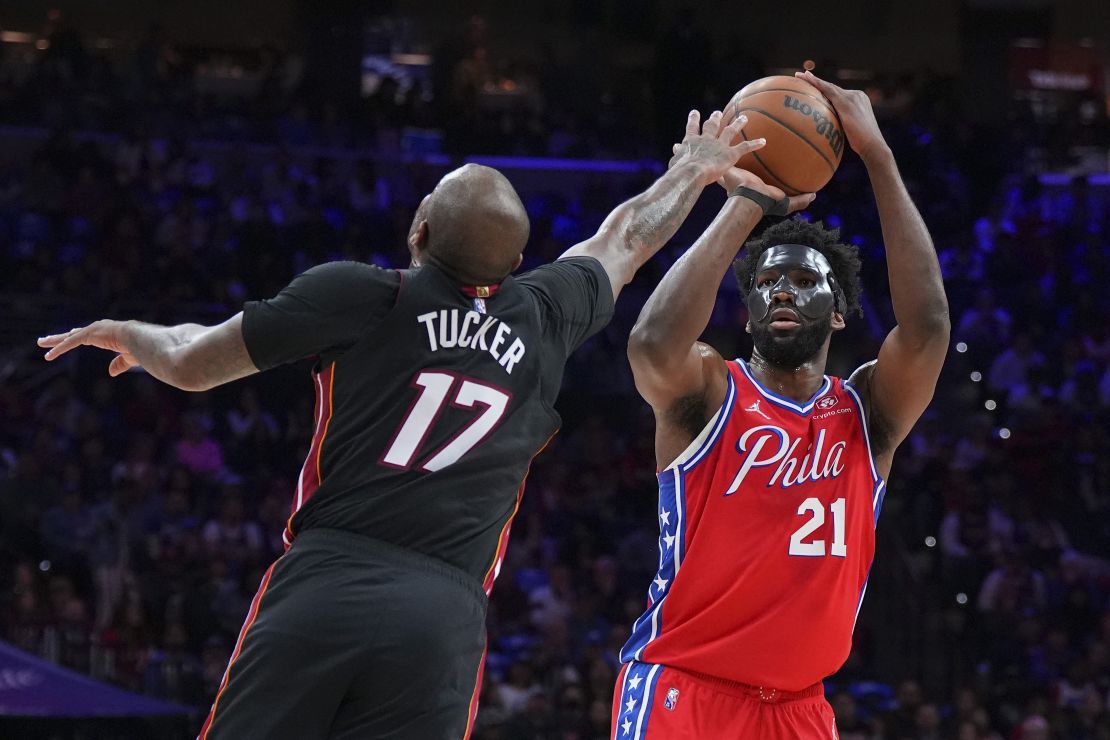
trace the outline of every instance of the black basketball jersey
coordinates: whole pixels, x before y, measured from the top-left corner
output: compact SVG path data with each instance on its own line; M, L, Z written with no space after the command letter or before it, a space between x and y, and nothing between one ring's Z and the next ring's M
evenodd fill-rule
M261 370L310 356L319 357L313 371L316 388L315 432L294 496L285 543L309 527L326 527L354 531L449 562L480 579L488 592L499 568L530 462L560 427L554 406L568 354L610 320L614 302L609 281L598 260L580 257L558 261L506 280L491 290L467 289L433 266L402 270L385 270L355 262L329 263L308 270L272 299L244 305L243 335L253 362Z

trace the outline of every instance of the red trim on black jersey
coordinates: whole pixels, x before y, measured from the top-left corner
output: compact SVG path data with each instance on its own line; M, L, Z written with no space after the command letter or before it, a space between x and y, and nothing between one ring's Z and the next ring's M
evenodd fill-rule
M496 294L500 288L500 284L493 284L495 285L475 286L464 285L460 287L461 292L471 298L489 298Z
M198 740L206 740L217 710L219 702L227 686L231 669L241 653L243 643L246 636L257 617L263 597L268 587L277 560L266 571L261 581L260 586L254 597L223 676L211 709L198 735Z
M494 582L499 572L501 563L504 557L508 543L512 524L520 506L527 478L534 460L547 446L559 431L557 429L530 459L518 490L513 510L506 521L500 534L494 558L487 570L483 580L483 588L488 597L491 594Z
M402 289L404 288L404 284L405 276L404 271L400 270L395 270L399 278L399 282L397 291L395 295L394 304L394 308L399 303Z
M293 497L291 511L283 537L287 549L295 537L292 527L292 520L296 514L312 496L318 488L322 481L320 462L323 444L333 413L333 391L335 368L334 362L325 369L314 376L317 394L315 418L316 424L310 448L298 478L297 488Z
M468 718L467 725L462 740L469 740L473 730L479 702L480 693L483 681L484 669L488 648L488 638L484 645L482 655L478 667L474 687L468 707Z

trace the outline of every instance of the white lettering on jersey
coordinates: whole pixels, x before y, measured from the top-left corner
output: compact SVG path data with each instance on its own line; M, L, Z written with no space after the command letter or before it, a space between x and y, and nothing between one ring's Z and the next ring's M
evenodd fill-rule
M469 332L472 324L477 324L481 319L481 315L473 311L468 311L465 316L460 331L458 347L466 348L470 346L470 337Z
M490 354L496 359L500 360L500 354L498 349L505 341L510 331L507 325L501 323L498 327L489 349Z
M499 362L506 371L511 374L513 366L522 358L525 353L525 346L519 338L515 338Z
M826 429L819 430L816 440L799 456L800 438L791 438L783 428L772 425L760 425L747 430L737 442L737 452L745 453L743 462L732 483L724 495L732 495L738 490L750 471L756 468L777 465L767 484L768 488L781 481L781 486L786 488L825 478L836 478L843 470L842 455L846 448L846 441L840 441L824 450Z
M430 348L433 352L438 348L433 322L436 317L436 312L428 312L417 317L418 322L425 324L428 333L428 337Z
M456 346L458 342L459 326L458 310L441 310L439 313L439 334L440 346L444 348L451 348Z
M496 318L492 317L487 317L478 330L471 344L471 348L478 349L485 351L488 349L486 343L486 334L491 327L498 322Z
M430 350L436 352L442 349L462 348L488 352L509 375L526 353L526 346L519 337L514 336L511 328L494 317L470 310L460 313L460 309L442 309L417 316L417 322L425 326ZM487 336L492 330L494 335L487 345ZM507 342L508 347L501 351Z

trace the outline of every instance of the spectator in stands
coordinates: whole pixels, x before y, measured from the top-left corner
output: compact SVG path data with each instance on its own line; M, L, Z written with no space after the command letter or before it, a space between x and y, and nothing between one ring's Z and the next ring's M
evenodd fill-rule
M981 587L977 601L979 610L990 615L1001 617L1014 617L1027 613L1037 614L1043 611L1046 604L1045 586L1043 574L1029 565L1027 553L1015 551L1003 551L996 556L996 567L988 574Z
M1037 378L1032 374L1044 368L1045 362L1044 355L1036 349L1031 335L1026 332L1021 332L1015 338L1012 345L999 354L991 365L987 378L987 387L1005 397L1021 392L1028 394L1035 394L1036 390L1027 390L1031 386L1036 387Z
M976 363L988 360L1002 347L1008 342L1013 318L1005 309L997 305L994 290L988 287L979 288L974 306L964 313L957 324L953 339L967 343L971 357Z
M224 488L219 506L220 512L219 516L208 521L203 527L202 536L209 557L219 558L238 567L259 562L264 546L264 539L258 523L246 518L242 494L237 486L229 485Z
M91 549L97 526L91 514L91 507L85 503L83 492L78 481L70 480L67 484L59 504L46 510L42 518L41 531L47 553L51 559L63 563L74 563L85 558Z
M186 468L190 473L213 480L218 479L224 472L223 452L221 446L206 430L201 417L191 414L183 419L182 439L176 445L177 462Z
M197 657L186 651L187 634L185 626L178 622L171 622L166 626L160 648L152 651L146 666L144 681L144 689L145 693L185 704L196 704L203 700L203 667Z
M1025 718L1020 724L1018 731L1012 740L1050 740L1050 734L1051 728L1048 722L1043 716L1037 715L1032 715Z
M873 728L859 716L857 704L853 696L848 691L840 691L830 698L836 718L838 732L840 740L870 740L873 735Z
M278 425L274 417L261 406L256 390L248 385L240 393L237 404L226 413L226 422L230 433L229 460L236 469L248 469L257 465L272 448L279 435Z

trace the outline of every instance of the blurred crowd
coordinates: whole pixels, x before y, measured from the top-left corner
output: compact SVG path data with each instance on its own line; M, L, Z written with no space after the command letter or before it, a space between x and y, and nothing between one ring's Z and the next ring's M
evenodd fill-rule
M1024 142L956 126L943 84L880 106L884 129L935 239L952 305L953 347L932 408L898 452L879 529L878 554L849 662L827 685L843 740L1025 740L1110 738L1110 334L1106 322L1110 273L1110 193L1082 179L1055 185L1017 171ZM109 380L106 353L80 351L48 367L28 352L34 337L7 335L0 400L0 637L25 650L132 690L206 709L263 571L278 555L296 475L309 443L313 400L306 365L295 365L202 394L179 393L138 372ZM11 325L61 329L105 316L172 323L220 321L249 299L270 296L307 266L338 258L404 266L404 236L415 205L443 171L424 164L388 168L382 159L318 151L315 146L359 146L357 117L305 114L306 127L289 137L296 110L242 108L224 116L191 91L156 36L130 72L70 59L84 47L60 43L27 83L4 78L2 96L35 103L18 114L55 132L19 140L33 151L0 170L0 299ZM488 662L475 737L486 740L607 738L617 650L640 611L657 562L652 417L632 387L623 350L630 326L655 280L707 222L721 196L708 194L678 237L622 297L614 323L573 357L560 405L565 430L535 464L490 609ZM809 213L862 248L866 314L834 339L829 371L843 375L873 356L892 322L879 226L862 167L850 156ZM600 174L572 194L535 185L520 188L533 223L528 265L551 259L596 228L607 211L651 178L649 173L617 180ZM635 147L555 148L553 130L510 126L496 139L504 152L603 156L654 147L652 127ZM706 336L727 355L747 355L741 302L729 278ZM135 126L87 114L132 93L132 107L156 101ZM604 125L592 119L573 122L589 141L604 142ZM280 142L278 153L257 156L236 141ZM387 155L401 145L386 135L371 147ZM690 44L690 30L677 28L667 43ZM454 131L466 147L481 137L464 128ZM88 103L98 89L109 103Z
M59 15L47 23L38 47L0 47L0 123L156 136L160 138L199 139L280 144L284 146L350 147L390 154L413 151L579 157L654 156L651 126L628 127L626 121L646 115L642 95L622 89L622 79L597 74L592 55L549 44L540 45L528 59L508 59L493 52L487 19L476 15L439 42L408 48L395 39L408 37L402 19L384 19L358 50L361 40L352 42L342 58L330 49L285 50L272 45L226 52L174 43L168 30L156 24L126 46L113 42L100 49ZM393 61L393 52L405 51L428 60L403 65Z

